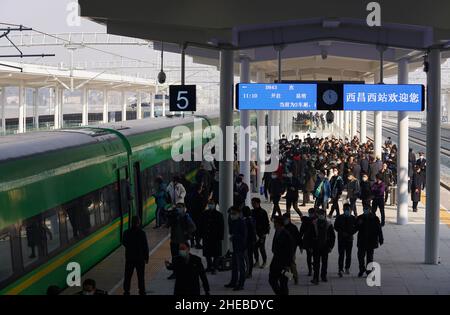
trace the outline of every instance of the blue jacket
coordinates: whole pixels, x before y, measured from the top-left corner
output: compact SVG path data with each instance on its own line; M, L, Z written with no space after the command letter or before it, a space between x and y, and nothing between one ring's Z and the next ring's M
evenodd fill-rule
M166 199L167 194L166 189L166 185L163 183L162 182L155 193L154 192L155 201L157 208L165 208L166 204L167 204Z
M322 188L323 192L324 201L327 202L331 195L331 188L329 180L325 176L322 180L320 177L318 177L315 184L314 189L314 195L321 182L324 181Z

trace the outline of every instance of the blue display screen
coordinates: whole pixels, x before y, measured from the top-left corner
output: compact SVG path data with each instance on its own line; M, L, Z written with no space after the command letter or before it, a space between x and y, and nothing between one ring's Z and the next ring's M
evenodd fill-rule
M261 110L316 110L317 92L317 84L311 84L301 83L289 84L281 83L283 84L243 83L237 84L237 95L236 102L237 108L244 110L260 109Z
M423 85L412 85L382 84L371 85L355 84L344 84L344 110L351 111L422 111L424 108L424 89Z

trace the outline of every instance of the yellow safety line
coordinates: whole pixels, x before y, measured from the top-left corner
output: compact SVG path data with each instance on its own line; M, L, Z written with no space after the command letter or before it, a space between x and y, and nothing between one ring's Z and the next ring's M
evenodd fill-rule
M450 214L446 209L442 208L440 208L440 222L447 225L447 227L449 227L450 229ZM426 195L422 190L421 195L421 200L420 200L422 204L426 205Z

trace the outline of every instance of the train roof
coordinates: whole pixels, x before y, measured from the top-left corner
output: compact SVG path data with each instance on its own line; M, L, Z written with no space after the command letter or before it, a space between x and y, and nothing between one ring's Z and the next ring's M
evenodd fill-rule
M8 160L22 158L51 151L55 151L74 147L97 143L109 138L113 138L116 136L94 129L97 128L109 128L117 130L126 136L131 136L184 124L188 124L194 122L194 116L182 117L160 117L156 119L145 119L103 124L71 129L64 129L52 131L42 131L11 135L0 137L0 163ZM214 115L207 118L217 118L219 115Z

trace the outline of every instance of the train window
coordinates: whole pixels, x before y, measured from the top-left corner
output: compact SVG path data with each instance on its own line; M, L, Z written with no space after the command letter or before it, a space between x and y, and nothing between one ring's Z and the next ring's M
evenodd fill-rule
M0 235L0 281L4 280L10 277L13 273L12 257L11 246L11 238L9 234L5 233L1 234Z
M47 254L51 253L58 248L59 248L60 244L60 239L59 220L58 216L56 214L52 214L54 215L49 216L44 219L44 226L43 224L44 231L43 236L44 238L47 242Z
M39 256L43 249L43 240L45 239L43 235L46 231L42 223L38 217L34 217L26 221L22 226L20 231L21 247L22 251L23 263L24 267L26 267L36 261L37 261Z
M69 241L75 238L74 230L68 213L66 212L68 211L63 210L63 215L65 218L67 233L68 241Z

